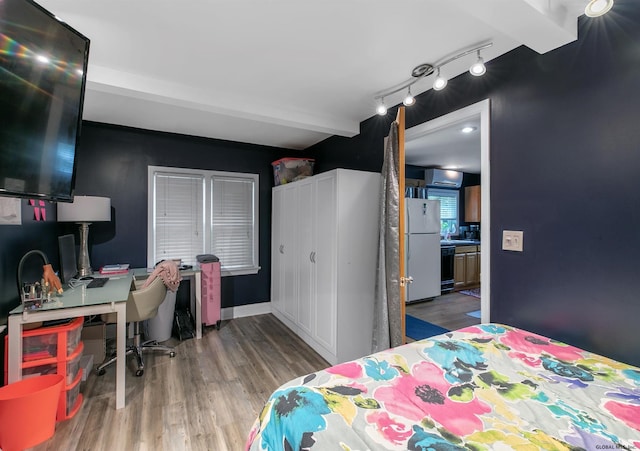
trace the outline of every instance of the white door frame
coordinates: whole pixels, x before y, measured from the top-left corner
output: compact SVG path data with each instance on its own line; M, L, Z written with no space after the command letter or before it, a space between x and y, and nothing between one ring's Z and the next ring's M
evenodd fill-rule
M486 324L490 319L490 214L490 100L486 99L432 120L407 129L405 135L405 143L472 117L480 116L481 188L481 244L482 248L481 255L481 321Z

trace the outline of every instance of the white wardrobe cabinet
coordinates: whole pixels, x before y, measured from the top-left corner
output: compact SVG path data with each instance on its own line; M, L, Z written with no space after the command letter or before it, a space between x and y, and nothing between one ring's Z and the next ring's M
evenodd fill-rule
M371 353L373 313L378 237L378 202L380 186L380 174L342 169L337 169L296 182L274 187L272 195L272 274L271 294L272 310L275 315L331 364L347 361Z

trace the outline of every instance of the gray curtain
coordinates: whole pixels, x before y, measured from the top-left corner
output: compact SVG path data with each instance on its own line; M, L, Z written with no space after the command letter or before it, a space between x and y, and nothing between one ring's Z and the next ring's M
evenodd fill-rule
M401 305L399 281L400 277L399 258L399 164L398 124L395 120L391 125L385 148L381 180L378 258L375 297L373 337L373 352L379 351L401 345L403 341L401 326Z

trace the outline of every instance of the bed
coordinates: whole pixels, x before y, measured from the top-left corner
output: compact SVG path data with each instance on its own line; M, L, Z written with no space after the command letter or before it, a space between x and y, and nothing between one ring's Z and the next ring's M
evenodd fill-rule
M521 450L640 449L640 368L630 366L524 330L500 324L482 324L439 335L328 368L293 380L283 385L271 395L249 433L245 450L456 450L460 449L487 450L516 449Z

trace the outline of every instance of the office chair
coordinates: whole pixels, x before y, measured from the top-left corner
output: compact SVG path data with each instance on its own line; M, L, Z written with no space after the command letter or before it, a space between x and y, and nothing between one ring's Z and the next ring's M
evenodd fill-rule
M155 341L141 343L141 322L154 317L157 315L158 308L165 298L167 290L162 279L158 277L147 287L131 291L127 300L126 309L126 319L127 323L134 323L134 331L133 344L127 346L125 357L134 353L137 360L138 367L135 373L138 377L144 375L144 362L142 356L142 352L148 350L169 352L169 357L175 357L175 350L171 347L159 344ZM105 372L105 368L116 361L117 357L114 353L104 362L98 366L96 370L98 375L103 375ZM114 324L117 320L117 316L114 312L102 316L103 321Z

